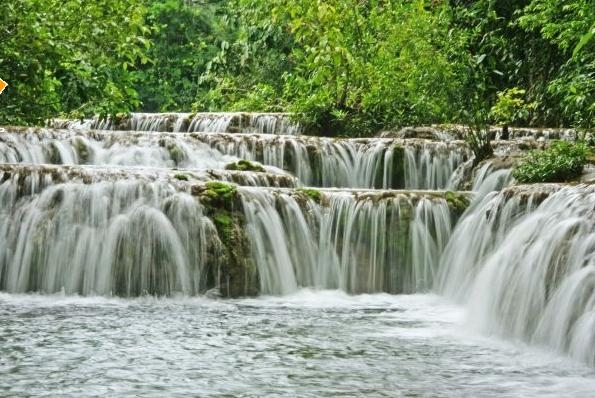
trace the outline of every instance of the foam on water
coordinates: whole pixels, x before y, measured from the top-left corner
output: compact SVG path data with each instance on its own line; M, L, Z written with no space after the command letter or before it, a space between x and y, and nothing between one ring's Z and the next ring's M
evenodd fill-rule
M0 294L0 340L0 389L9 396L42 396L49 391L64 397L87 397L101 395L159 397L192 395L198 393L202 396L300 396L309 397L360 396L376 397L397 396L449 397L456 396L559 397L589 396L595 388L595 377L592 370L522 346L479 336L460 330L461 309L431 295L397 296L384 294L349 296L341 291L297 291L290 296L217 301L200 298L159 298L118 299Z

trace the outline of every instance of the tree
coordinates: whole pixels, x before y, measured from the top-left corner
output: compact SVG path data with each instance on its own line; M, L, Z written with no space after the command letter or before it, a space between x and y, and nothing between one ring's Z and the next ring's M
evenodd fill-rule
M3 11L0 16L0 76L10 84L0 99L0 123L41 123L44 119L62 114L76 116L124 112L134 109L138 104L138 98L132 86L133 80L130 68L138 62L146 60L145 52L149 43L145 36L149 31L144 25L144 8L142 0L124 2L116 0L70 0L66 2L58 0L8 0L3 3Z
M204 95L205 90L201 82L201 77L206 71L207 63L216 56L219 50L217 42L222 41L227 33L217 14L219 8L216 4L197 5L181 0L153 0L148 4L147 24L151 29L152 44L147 53L150 62L138 65L136 85L140 98L142 110L151 112L160 111L188 111L197 98Z

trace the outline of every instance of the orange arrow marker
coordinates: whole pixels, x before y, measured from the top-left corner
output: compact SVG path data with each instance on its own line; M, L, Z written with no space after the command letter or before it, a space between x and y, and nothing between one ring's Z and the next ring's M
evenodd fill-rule
M1 79L0 80L0 95L3 91L8 85L6 82Z

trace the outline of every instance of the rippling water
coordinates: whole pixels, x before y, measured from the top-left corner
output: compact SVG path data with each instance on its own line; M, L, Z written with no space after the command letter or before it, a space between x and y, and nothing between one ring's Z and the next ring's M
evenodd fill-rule
M434 296L347 295L333 291L319 292L303 291L296 295L287 297L216 301L199 298L160 299L142 298L134 300L59 296L17 295L0 294L0 397L50 396L55 397L113 396L118 397L251 397L274 396L320 397L339 396L388 397L566 397L591 396L595 390L595 371L557 356L523 346L471 335L462 328L463 312Z

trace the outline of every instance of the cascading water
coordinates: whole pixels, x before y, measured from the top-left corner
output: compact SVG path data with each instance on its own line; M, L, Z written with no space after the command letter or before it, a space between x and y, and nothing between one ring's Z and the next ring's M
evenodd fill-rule
M459 328L466 308L468 323L481 331L548 347L595 366L595 240L593 187L512 187L508 162L520 148L538 147L541 143L496 142L501 158L472 171L470 155L462 142L413 139L332 139L297 135L302 130L283 114L208 113L135 114L115 120L54 121L63 129L0 128L0 325L0 390L11 396L47 395L48 390L72 397L112 394L123 397L162 395L164 390L179 395L286 395L537 396L562 397L589 396L595 387L592 369L500 340L475 336ZM261 162L269 172L226 170L239 167L241 158ZM459 189L470 186L474 192L396 191L390 188ZM215 297L257 296L218 302ZM432 290L463 306L449 304ZM327 187L289 189L301 185Z
M56 128L77 129L115 130L126 130L152 132L197 132L246 133L288 135L301 135L302 127L297 123L293 122L288 114L273 113L205 112L203 113L132 113L128 116L116 119L106 118L97 118L78 120L72 120L56 119L47 123L52 127Z
M399 186L402 182L400 164L403 160L394 156L395 148L392 140L381 139L363 140L337 140L326 138L255 135L195 134L195 138L228 155L256 161L293 172L305 186L364 188L382 188L387 189Z
M467 149L460 145L453 145L453 143L439 142L425 142L420 146L405 146L405 189L456 189L456 182L453 178L457 169L469 156Z
M174 167L193 169L219 169L241 158L268 165L267 172L279 174L283 169L295 174L304 186L358 188L455 189L448 177L467 155L465 150L457 143L442 144L403 140L396 142L389 139L346 139L338 140L325 138L278 136L271 135L198 133L188 134L116 132L36 129L15 129L2 132L0 140L0 161L11 163L19 162L37 164L49 163L60 164L85 164L127 166Z
M242 188L241 193L247 225L253 248L252 252L259 271L262 292L266 294L287 294L293 292L299 287L312 287L324 289L339 289L353 293L389 292L394 293L410 293L428 290L432 285L439 256L450 235L452 215L451 210L444 199L402 194L384 197L373 194L356 198L352 193L326 192L321 200L329 202L321 206L309 200L301 207L298 202L300 198L281 192L268 192L251 188Z
M456 182L453 178L454 172L470 156L461 142L440 143L421 140L361 139L334 139L326 138L249 135L197 134L193 137L226 154L255 161L285 169L293 173L307 186L388 189L394 188L417 189L456 189Z
M441 292L463 303L468 303L469 311L468 320L470 324L485 332L523 340L549 347L572 356L591 365L595 365L595 251L595 191L592 186L563 187L543 200L545 193L529 191L521 194L512 190L491 194L473 208L458 225L442 257L442 267L438 287Z
M131 296L143 294L163 295L176 293L197 294L204 291L208 260L212 262L219 243L213 224L203 215L201 207L193 197L176 191L166 184L131 181L102 182L93 184L69 183L52 184L48 179L37 175L21 176L16 174L3 179L0 190L0 289L16 293L35 291L50 293L62 291L69 293Z
M0 145L0 162L6 163L55 164L84 164L126 166L175 167L202 169L222 169L228 163L239 160L238 158L225 155L203 143L193 140L186 140L183 135L169 134L133 134L125 132L104 133L100 132L77 132L73 130L27 129L28 130L7 131L1 132Z

